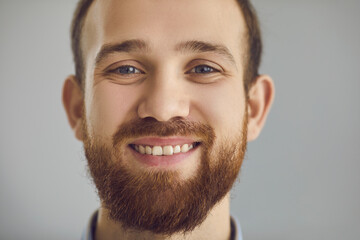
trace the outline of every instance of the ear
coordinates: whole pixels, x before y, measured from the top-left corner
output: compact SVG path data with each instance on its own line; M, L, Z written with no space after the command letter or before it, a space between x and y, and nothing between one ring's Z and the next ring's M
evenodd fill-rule
M256 139L259 135L265 123L266 119L274 98L275 92L274 84L272 80L269 76L265 75L261 75L256 78L256 80L251 87L249 91L248 108L248 132L247 137L248 141L252 141Z
M75 134L75 136L78 140L82 141L82 122L84 102L84 98L83 93L79 84L75 76L71 75L67 77L64 83L62 95L62 100L68 119L69 123Z

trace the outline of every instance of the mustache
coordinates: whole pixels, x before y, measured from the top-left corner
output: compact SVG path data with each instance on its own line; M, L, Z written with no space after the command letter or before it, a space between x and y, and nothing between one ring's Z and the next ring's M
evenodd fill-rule
M113 145L115 146L122 142L126 139L131 138L135 138L147 136L169 137L172 136L195 136L200 138L202 142L206 143L210 145L214 142L215 136L214 129L210 125L198 122L190 121L183 118L177 117L165 122L160 122L153 118L149 118L142 119L138 118L125 123L121 124L116 132L112 136Z

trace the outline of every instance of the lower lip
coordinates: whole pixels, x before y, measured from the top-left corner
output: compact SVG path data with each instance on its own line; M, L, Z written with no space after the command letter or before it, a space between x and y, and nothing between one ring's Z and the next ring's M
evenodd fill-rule
M189 156L194 153L194 151L199 147L197 146L185 153L177 153L173 155L165 156L156 156L148 154L142 154L136 151L132 148L129 145L128 147L137 160L145 165L147 165L153 167L163 167L172 166L184 161Z

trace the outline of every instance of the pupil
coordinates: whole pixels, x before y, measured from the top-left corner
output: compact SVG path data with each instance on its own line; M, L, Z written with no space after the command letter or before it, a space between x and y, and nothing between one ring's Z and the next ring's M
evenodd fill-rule
M135 72L135 71L134 67L129 66L125 66L120 68L119 67L119 72L122 74L130 74Z
M211 72L211 68L207 66L197 66L195 71L197 72L195 73L206 73Z

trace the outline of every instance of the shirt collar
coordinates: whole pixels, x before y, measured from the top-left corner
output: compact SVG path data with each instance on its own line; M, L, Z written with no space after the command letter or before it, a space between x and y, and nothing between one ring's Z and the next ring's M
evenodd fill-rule
M94 240L95 229L98 216L98 210L96 210L92 215L90 218L86 228L83 233L81 239L82 240ZM239 222L236 217L231 216L230 220L231 226L231 240L242 240L242 234Z

